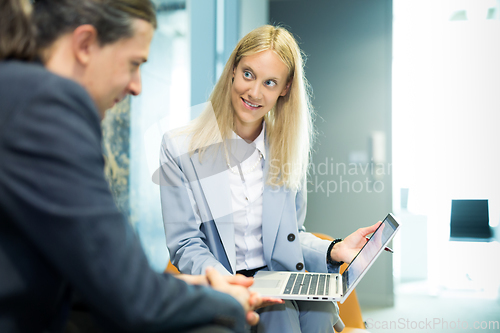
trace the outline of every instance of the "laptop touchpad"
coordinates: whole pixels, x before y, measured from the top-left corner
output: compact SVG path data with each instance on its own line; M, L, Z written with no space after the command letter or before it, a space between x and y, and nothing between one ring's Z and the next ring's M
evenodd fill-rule
M253 284L252 287L255 288L275 288L279 286L280 280L264 279L256 279Z

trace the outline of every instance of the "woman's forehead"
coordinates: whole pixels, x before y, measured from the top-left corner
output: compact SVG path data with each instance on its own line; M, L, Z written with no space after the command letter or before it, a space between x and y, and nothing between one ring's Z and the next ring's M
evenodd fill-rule
M263 51L248 55L242 57L238 63L238 67L250 67L252 70L265 72L269 74L279 75L281 76L283 75L288 76L289 70L288 66L284 63L282 59L272 49Z

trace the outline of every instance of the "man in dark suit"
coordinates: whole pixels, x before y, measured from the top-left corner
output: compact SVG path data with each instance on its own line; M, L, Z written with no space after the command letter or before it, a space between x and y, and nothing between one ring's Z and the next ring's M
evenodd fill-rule
M156 23L155 12L150 0L37 0L33 16L37 26L39 54L48 71L40 64L23 62L10 58L30 58L33 54L32 31L27 12L30 8L27 0L0 0L0 132L0 332L61 332L65 326L71 294L76 290L107 329L122 332L171 332L214 324L239 332L244 330L245 322L254 323L259 320L252 309L262 301L246 289L251 282L242 278L224 278L209 269L206 276L174 276L152 272L133 229L117 210L103 174L104 162L101 147L100 121L105 111L128 94L137 95L141 90L139 66L147 60L150 43Z

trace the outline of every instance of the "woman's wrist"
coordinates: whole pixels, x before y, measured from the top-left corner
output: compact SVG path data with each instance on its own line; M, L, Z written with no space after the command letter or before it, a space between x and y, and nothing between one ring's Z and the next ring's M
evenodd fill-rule
M340 239L335 239L330 245L328 249L327 256L327 262L331 264L343 265L343 261L339 258L338 254L339 252L339 248L343 245L341 244L343 240L343 239L338 238Z

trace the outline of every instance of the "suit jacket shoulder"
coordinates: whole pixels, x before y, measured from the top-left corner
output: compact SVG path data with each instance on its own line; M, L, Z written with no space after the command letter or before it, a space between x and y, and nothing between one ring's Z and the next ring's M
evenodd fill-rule
M47 102L54 98L73 105L69 110L75 110L86 113L85 117L92 122L93 128L97 131L94 133L100 133L99 125L99 117L90 97L83 87L71 80L63 78L48 71L40 64L34 63L27 63L15 61L0 62L0 94L3 106L0 116L0 127L3 127L10 117L17 113L24 108L30 103L37 103L34 99L44 96Z

